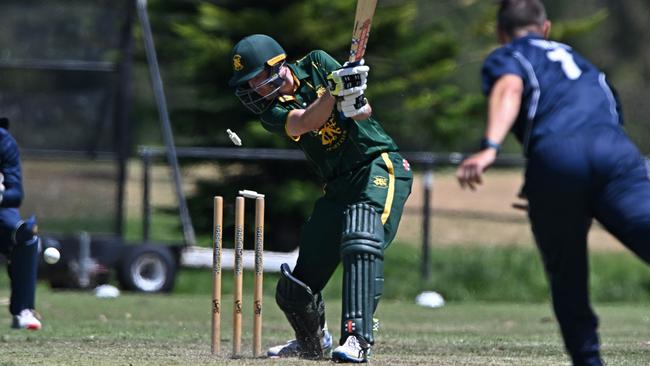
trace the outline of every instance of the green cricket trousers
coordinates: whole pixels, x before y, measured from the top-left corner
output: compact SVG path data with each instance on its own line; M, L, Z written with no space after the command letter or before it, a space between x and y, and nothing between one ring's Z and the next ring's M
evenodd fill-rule
M398 152L386 152L381 154L367 164L327 182L324 195L316 202L311 216L305 224L301 232L299 254L293 275L311 288L314 294L320 292L325 286L340 262L340 249L344 212L349 205L357 203L369 203L381 217L385 236L384 250L389 246L396 234L405 203L411 191L413 176L408 162Z

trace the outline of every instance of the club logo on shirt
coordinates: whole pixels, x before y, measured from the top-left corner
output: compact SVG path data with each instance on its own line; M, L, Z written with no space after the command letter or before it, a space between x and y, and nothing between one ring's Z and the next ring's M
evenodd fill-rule
M380 188L384 188L388 187L388 178L381 176L373 176L372 179L373 185Z
M328 151L340 147L345 139L346 132L339 127L336 122L335 118L333 116L318 130L317 134L320 136L322 145L325 146Z
M241 61L241 56L237 54L233 56L233 69L236 71L241 71L244 67L244 66Z

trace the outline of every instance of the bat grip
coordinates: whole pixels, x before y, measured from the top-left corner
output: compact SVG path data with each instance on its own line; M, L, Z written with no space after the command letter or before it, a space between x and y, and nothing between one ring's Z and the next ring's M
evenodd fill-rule
M358 61L349 62L351 61L346 62L342 67L343 68L352 68L360 65L361 60L356 60Z

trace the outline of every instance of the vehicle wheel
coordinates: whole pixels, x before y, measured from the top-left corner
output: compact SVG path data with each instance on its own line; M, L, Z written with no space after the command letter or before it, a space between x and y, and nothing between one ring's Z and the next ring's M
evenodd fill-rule
M171 252L167 247L156 245L144 244L126 247L118 268L118 281L123 289L128 290L151 293L171 291L175 282L176 270L176 263Z

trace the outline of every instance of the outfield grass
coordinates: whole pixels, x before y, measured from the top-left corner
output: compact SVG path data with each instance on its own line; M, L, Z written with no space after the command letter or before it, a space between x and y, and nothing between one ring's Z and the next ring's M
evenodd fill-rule
M431 276L427 281L420 277L420 253L416 248L395 242L385 255L385 272L384 299L405 300L414 298L421 291L434 289L455 302L486 302L539 303L548 302L549 290L538 252L532 248L509 247L505 246L491 247L452 247L436 248L432 249ZM631 254L624 252L596 252L590 254L590 291L593 301L609 302L650 303L650 272L648 266ZM211 271L202 270L183 270L177 278L175 294L190 294L207 293L211 287ZM342 270L340 265L324 290L325 297L341 297ZM265 289L272 292L278 279L277 274L270 273L265 276ZM223 285L225 291L232 291L232 271L225 271ZM245 281L252 282L252 271L245 271ZM3 282L0 272L0 287Z
M39 309L44 319L44 328L38 332L10 330L7 312L0 318L0 365L179 365L202 364L250 365L254 364L279 365L314 365L323 362L252 359L250 350L252 313L245 303L243 348L245 359L230 360L231 336L231 306L224 305L222 344L224 356L210 355L210 296L196 294L180 295L152 295L126 294L116 299L99 299L85 292L54 292L41 285L38 297ZM568 365L548 304L468 303L451 303L440 309L421 308L407 301L384 301L376 313L382 322L371 364L380 365ZM602 304L595 306L601 317L604 355L610 365L647 365L650 358L650 309L649 305ZM288 325L267 292L265 300L263 347L267 347L292 337ZM328 299L328 315L334 335L338 337L339 300ZM7 297L8 291L2 288L0 297Z

